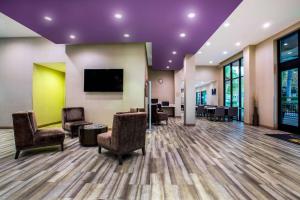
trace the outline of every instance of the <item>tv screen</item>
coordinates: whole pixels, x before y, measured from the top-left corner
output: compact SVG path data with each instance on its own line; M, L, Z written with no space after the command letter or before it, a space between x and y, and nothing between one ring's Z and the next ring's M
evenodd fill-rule
M84 91L87 92L122 92L123 90L123 69L85 69L84 72Z

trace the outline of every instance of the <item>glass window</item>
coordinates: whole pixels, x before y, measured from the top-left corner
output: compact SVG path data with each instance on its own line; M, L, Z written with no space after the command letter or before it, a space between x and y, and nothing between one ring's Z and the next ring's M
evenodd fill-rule
M292 60L299 58L298 39L298 33L294 33L296 34L292 34L292 35L280 40L280 61L281 63Z
M239 79L237 78L238 79L233 79L232 82L232 107L239 107Z
M230 65L229 65L225 67L225 80L227 80L231 79L231 69Z
M232 66L232 78L236 78L239 77L239 61L237 61L233 63Z
M206 105L207 104L206 97L206 91L207 90L201 92L201 105Z
M241 108L244 108L244 77L241 77Z
M225 84L225 105L226 107L230 107L231 105L231 81L226 81Z
M244 62L242 57L241 62L241 76L244 76Z
M299 126L298 123L299 119L298 118L299 109L298 100L298 68L293 68L295 69L286 70L281 72L281 123L284 124L289 125L297 127Z
M200 97L200 92L196 92L196 105L200 105L200 99L201 95Z
M241 121L244 121L244 109L243 108L241 109L240 110Z
M244 116L243 110L244 108L244 67L243 58L239 59L240 60L235 61L224 67L225 72L224 73L224 106L229 107L238 107L239 109L239 113L238 120L242 120L243 122Z

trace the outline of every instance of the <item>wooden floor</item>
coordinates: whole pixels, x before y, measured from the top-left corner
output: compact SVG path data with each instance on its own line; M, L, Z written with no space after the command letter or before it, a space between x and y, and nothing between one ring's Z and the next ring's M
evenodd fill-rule
M181 199L257 199L262 200L279 199L283 200L292 199L300 199L300 146L263 135L267 133L273 133L280 132L261 128L245 126L241 123L221 122L211 122L204 120L198 120L196 127L185 127L179 119L171 119L169 125L157 126L153 132L147 134L146 156L142 157L141 150L125 157L122 167L118 165L117 159L105 150L103 154L99 155L96 148L81 147L78 143L78 138L73 139L67 138L65 142L66 151L60 152L54 147L39 151L24 152L18 160L13 159L14 148L12 130L0 130L0 146L1 150L0 157L0 199L110 199L168 199L172 200Z

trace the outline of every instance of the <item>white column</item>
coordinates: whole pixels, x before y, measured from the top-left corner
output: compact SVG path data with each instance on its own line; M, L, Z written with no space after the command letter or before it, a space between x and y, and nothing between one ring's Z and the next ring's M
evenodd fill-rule
M252 124L252 118L254 107L255 87L255 46L249 46L244 49L243 53L244 65L244 90L245 94L244 99L244 122L248 124Z
M196 84L195 77L195 59L196 58L191 55L186 55L184 59L184 100L185 98L184 107L184 124L187 125L195 125L195 111L196 99L195 82Z

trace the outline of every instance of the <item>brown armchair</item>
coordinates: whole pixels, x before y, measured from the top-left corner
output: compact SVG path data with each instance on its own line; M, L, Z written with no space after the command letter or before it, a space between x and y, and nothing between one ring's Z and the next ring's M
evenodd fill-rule
M16 113L12 114L15 140L16 151L15 158L16 160L18 158L21 150L31 149L33 148L46 146L59 145L61 146L61 150L63 151L63 148L65 135L63 131L59 129L38 129L37 126L35 116L33 112L24 112L20 113Z
M166 121L166 124L168 124L168 114L160 111L159 112L157 104L152 104L151 107L151 116L152 122L156 124L160 124L161 121Z
M134 151L138 149L142 149L143 156L145 153L145 139L147 118L146 113L142 112L138 112L136 113L132 113L116 114L114 115L112 131L109 131L105 133L98 134L97 139L99 147L99 153L101 153L101 149L102 147L109 150L114 153L118 155L119 164L122 164L122 155Z
M71 134L71 138L75 137L73 136L78 136L78 130L80 126L84 125L93 124L89 122L86 122L85 119L84 108L82 107L70 107L68 108L63 108L62 113L62 128L67 131Z

